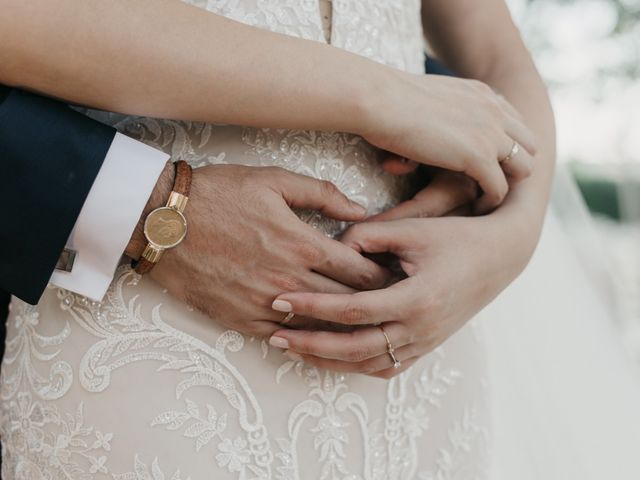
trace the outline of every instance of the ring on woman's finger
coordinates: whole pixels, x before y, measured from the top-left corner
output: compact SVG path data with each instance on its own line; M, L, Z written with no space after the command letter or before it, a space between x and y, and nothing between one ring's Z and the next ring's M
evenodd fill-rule
M393 368L397 369L401 367L401 363L395 355L395 349L392 344L388 335L383 326L384 325L378 325L385 338L387 345L387 353L390 357L393 363Z
M295 317L295 313L293 312L289 312L280 323L280 325L284 325L288 323Z
M516 142L514 141L511 149L509 154L504 158L500 160L500 163L508 162L511 160L519 153L520 149L520 145Z

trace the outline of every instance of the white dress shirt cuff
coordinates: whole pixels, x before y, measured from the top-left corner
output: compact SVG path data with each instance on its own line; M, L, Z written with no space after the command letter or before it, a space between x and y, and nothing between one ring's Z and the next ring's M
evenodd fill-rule
M66 247L77 251L72 271L68 273L59 271L54 272L50 281L54 285L88 297L94 300L101 301L107 290L126 247L169 156L162 152L121 134L117 133L80 213Z

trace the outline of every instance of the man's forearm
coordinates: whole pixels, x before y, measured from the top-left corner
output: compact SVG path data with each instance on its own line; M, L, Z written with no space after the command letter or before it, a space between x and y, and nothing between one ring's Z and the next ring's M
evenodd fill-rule
M148 116L246 125L355 131L360 126L362 105L372 96L366 86L377 70L386 68L360 56L316 42L295 38L245 25L175 0L115 0L107 2L96 0L0 0L0 64L0 82L25 87L76 103L112 111Z

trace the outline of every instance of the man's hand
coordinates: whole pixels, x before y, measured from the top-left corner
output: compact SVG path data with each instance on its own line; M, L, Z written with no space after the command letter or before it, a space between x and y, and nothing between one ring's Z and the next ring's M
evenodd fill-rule
M526 219L512 218L499 211L487 216L471 218L451 217L427 219L408 219L361 223L352 227L343 238L344 242L358 251L374 253L389 252L396 255L408 277L387 289L349 294L289 293L278 296L275 308L289 307L293 312L360 328L350 333L299 331L283 329L276 332L274 346L287 346L290 356L312 365L337 371L356 372L387 378L398 374L446 340L501 292L522 270L533 252L537 236L527 230ZM382 324L396 350L394 355L403 363L400 369L392 368L385 338L376 324Z
M273 167L266 168L229 165L217 165L194 170L191 196L185 214L189 224L189 231L183 243L166 253L151 273L152 277L172 294L220 323L246 334L267 337L277 330L285 315L271 310L272 300L284 291L311 291L331 293L347 293L384 287L389 278L389 272L349 247L329 237L300 220L290 208L320 210L325 216L344 221L360 221L367 215L364 208L350 201L329 182L321 181ZM146 211L163 203L167 197L171 183L169 168L160 180ZM139 231L134 237L126 253L135 259L144 247Z

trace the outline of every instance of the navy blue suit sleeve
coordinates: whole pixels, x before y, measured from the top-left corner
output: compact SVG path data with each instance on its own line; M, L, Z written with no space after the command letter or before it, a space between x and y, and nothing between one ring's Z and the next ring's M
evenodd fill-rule
M114 129L71 109L63 103L19 90L0 87L0 191L4 200L4 206L0 220L0 289L33 304L37 303L52 273L115 135Z

